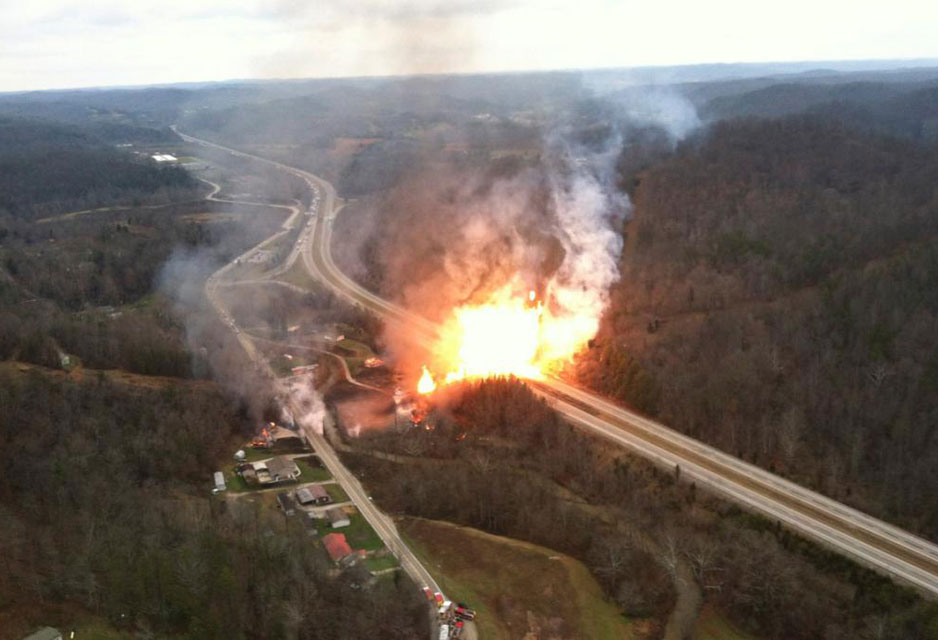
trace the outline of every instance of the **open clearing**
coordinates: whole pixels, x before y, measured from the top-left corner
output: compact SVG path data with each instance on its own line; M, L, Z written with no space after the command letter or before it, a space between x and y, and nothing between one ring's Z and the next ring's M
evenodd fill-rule
M693 635L693 640L755 640L755 638L736 629L717 611L709 607L704 607L698 619Z
M584 565L572 558L543 547L443 522L404 517L398 524L404 538L445 590L447 596L457 601L464 601L478 611L477 622L480 637L490 640L521 638L530 633L535 637L566 638L589 638L593 640L633 638L629 623L607 599Z

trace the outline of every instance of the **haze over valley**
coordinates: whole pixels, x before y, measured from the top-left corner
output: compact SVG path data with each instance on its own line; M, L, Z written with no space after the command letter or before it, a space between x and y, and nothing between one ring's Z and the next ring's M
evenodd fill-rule
M588 3L577 11L528 0L516 3L327 3L318 10L290 3L150 7L148 3L1 8L9 32L0 56L0 347L0 640L30 638L388 638L765 640L938 638L938 53L921 33L929 18L862 8L836 28L820 26L836 6L805 17L801 41L775 37L748 11L727 3L691 10L669 31L662 11ZM55 36L76 44L72 60L56 55Z

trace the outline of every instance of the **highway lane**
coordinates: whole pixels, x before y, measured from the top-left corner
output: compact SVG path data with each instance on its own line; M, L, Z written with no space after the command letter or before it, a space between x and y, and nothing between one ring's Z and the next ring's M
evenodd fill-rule
M393 521L378 509L355 476L345 467L332 447L312 425L307 423L299 425L325 466L345 491L358 510L401 564L402 569L419 585L442 593L442 589L401 538ZM257 351L250 336L238 328L234 320L218 296L219 286L236 284L222 279L231 269L260 248L293 229L298 215L295 211L284 224L282 229L222 267L208 278L205 285L206 296L222 319L235 331L238 340L252 361L272 380L276 381L276 377L266 361ZM320 211L332 212L337 203L332 185L308 173L190 136L176 131L186 141L193 144L208 146L277 167L305 180L312 190L319 188L326 196L320 203ZM292 265L306 246L319 215L311 215L283 266L275 270L273 274L281 273ZM285 391L283 396L288 399L289 409L295 416L304 414L302 408L296 405L290 394ZM219 201L215 196L219 190L213 183L209 183L214 187L209 199Z
M747 508L765 515L868 566L913 586L933 597L938 594L938 546L919 537L740 460L588 392L556 379L548 379L532 384L532 388L545 397L573 423L644 456L666 468L680 467L683 476ZM306 268L344 297L389 319L407 323L417 329L417 341L430 344L438 330L432 323L369 292L347 277L334 263L331 253L331 225L333 216L312 221L313 228L297 244Z
M669 468L680 467L682 475L739 504L773 519L862 563L915 587L931 597L938 595L938 546L924 539L734 457L588 392L557 379L551 378L532 383L533 388L547 399L572 422ZM407 323L418 330L417 340L428 347L437 333L437 327L428 321L364 289L345 275L335 264L331 254L331 219L319 224L304 244L303 260L310 272L351 301L390 319Z

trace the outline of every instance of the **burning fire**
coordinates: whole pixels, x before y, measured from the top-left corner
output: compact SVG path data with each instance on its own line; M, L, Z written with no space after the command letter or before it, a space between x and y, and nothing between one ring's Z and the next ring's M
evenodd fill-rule
M529 291L526 296L517 291L516 287L509 285L493 293L483 304L462 306L456 309L444 324L432 351L434 371L442 372L436 378L446 384L467 379L497 376L512 376L531 379L541 379L552 363L571 358L595 333L597 326L595 314L582 318L555 316L538 300L535 291ZM420 394L432 393L438 385L425 365L417 389Z
M420 394L425 394L432 393L436 388L436 384L432 376L426 366L423 366L421 377L418 382L417 389Z

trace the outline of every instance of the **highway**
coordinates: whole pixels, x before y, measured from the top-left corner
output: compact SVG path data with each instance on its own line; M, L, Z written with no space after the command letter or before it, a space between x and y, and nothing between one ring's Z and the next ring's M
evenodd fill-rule
M420 586L426 586L436 592L443 592L439 585L404 542L391 519L377 508L358 480L344 465L326 439L308 421L299 425L323 463L344 490L359 511L398 560L403 570ZM237 282L221 280L230 270L260 248L296 228L300 207L283 207L294 211L279 231L225 265L209 277L205 285L206 296L224 322L232 329L251 360L272 380L276 381L276 376L265 359L258 353L251 336L239 328L219 297L218 290L221 285L237 284ZM187 143L213 148L279 168L305 180L312 190L325 195L320 204L320 211L333 212L337 198L332 185L311 174L274 162L177 132ZM318 216L310 215L306 226L300 230L297 242L282 265L266 277L274 277L291 266L306 246ZM288 399L289 409L295 417L304 413L285 389L282 396ZM234 200L221 200L215 197L219 190L218 184L208 183L214 188L207 198L217 201L243 204Z
M643 456L668 469L680 468L682 477L748 509L785 524L791 529L898 581L913 586L928 597L938 596L938 545L752 465L588 392L556 379L531 382L532 388L544 397L572 423ZM256 159L312 181L326 193L324 210L330 215L313 217L294 249L299 252L308 271L347 299L393 321L405 322L419 333L417 340L427 345L436 334L438 328L428 321L364 289L345 275L334 263L331 253L332 223L337 212L335 191L329 183L297 169L260 158ZM253 157L231 150L237 155Z
M914 587L929 597L938 596L938 546L924 539L734 457L636 413L555 378L529 383L572 423L641 455L666 468L680 467L682 476L746 508L783 523L792 529L867 566ZM313 234L306 238L303 259L310 272L349 300L389 319L407 323L422 333L421 342L430 344L438 328L428 321L364 289L344 274L333 261L331 251L332 219L319 223Z

